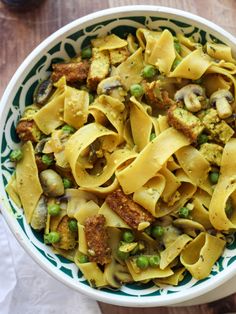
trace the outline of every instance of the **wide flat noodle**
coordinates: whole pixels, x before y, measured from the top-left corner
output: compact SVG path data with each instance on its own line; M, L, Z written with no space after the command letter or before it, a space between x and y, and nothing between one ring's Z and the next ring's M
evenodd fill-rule
M116 74L120 76L123 86L127 89L125 90L129 90L131 85L133 84L140 83L142 79L142 70L144 65L143 61L142 52L142 48L140 48L135 52L117 67L117 72Z
M188 235L184 234L180 236L174 241L174 242L163 251L162 251L160 255L161 257L160 265L160 269L165 269L180 253L184 248L188 242L192 240Z
M126 264L132 277L134 281L140 281L152 279L157 278L169 277L170 276L174 273L170 268L167 268L163 270L158 267L152 268L148 268L139 272L136 271L136 269L131 261L127 260L129 261L126 261Z
M212 188L208 179L208 174L210 170L210 165L206 159L204 157L197 149L192 146L187 146L178 150L175 155L176 155L178 161L181 167L185 172L191 180L193 184L200 187L205 191L210 194L212 194Z
M177 66L174 70L174 71L169 74L170 77L178 77L190 79L195 80L199 79L206 71L210 66L212 63L211 58L205 54L203 52L201 48L195 50L185 57Z
M122 134L123 136L124 122L124 112L125 108L124 104L120 101L119 100L107 95L102 95L97 98L89 108L89 112L93 115L94 115L95 121L99 123L101 121L96 121L97 114L93 114L95 110L96 111L100 111L112 125L116 130L119 135L119 142L123 141Z
M105 278L104 274L98 266L97 263L93 262L83 263L79 263L75 257L75 262L83 274L84 276L89 282L92 287L102 287L107 285L108 284Z
M106 221L105 225L108 227L122 228L126 228L130 229L130 228L119 216L108 206L106 202L104 202L99 211L99 214L103 214L106 220Z
M184 146L189 145L189 140L182 134L173 128L169 128L163 132L147 145L132 163L123 170L117 172L117 178L124 192L127 194L134 192L141 187L152 177L161 169L164 164L169 158L172 155L179 149ZM145 165L145 168L142 166Z
M100 51L105 50L109 50L121 48L127 46L127 41L122 39L116 35L115 34L111 34L104 37L98 38L91 40L93 47L95 47L99 49Z
M172 35L169 30L164 30L161 35L156 41L151 53L148 59L148 63L154 65L158 68L160 72L167 74L170 72L171 68L176 56L174 45L174 40Z
M219 60L223 60L235 63L235 61L232 56L232 54L231 47L224 45L225 44L211 43L207 42L206 44L206 48L208 55L209 55L213 58Z
M17 192L20 198L23 207L27 222L30 224L33 213L43 191L39 180L38 173L38 169L35 160L34 149L31 142L27 141L22 147L23 158L17 163L16 168L16 172Z
M64 112L64 121L68 124L72 126L77 129L79 128L87 122L88 113L89 99L89 95L87 91L81 90L76 89L66 85L65 89Z
M221 255L225 245L225 241L202 231L191 243L190 242L182 252L180 256L181 263L182 263L195 279L199 280L205 278L211 273L212 267L216 261Z
M73 175L78 185L83 187L90 188L90 187L94 188L102 185L109 180L119 166L127 160L135 158L138 154L136 152L125 149L119 149L115 151L111 154L106 154L106 167L104 167L102 172L98 175L89 174L79 162L79 158L83 150L91 143L96 139L105 136L110 136L107 140L106 146L114 145L114 135L116 137L116 133L113 132L96 123L92 123L83 127L74 134L67 143L65 153L71 167Z
M6 187L6 192L7 192L9 196L18 207L20 207L22 206L19 195L18 196L17 188L17 184L15 172L11 177L9 182L8 183Z
M229 197L236 189L236 139L234 138L229 140L224 147L221 166L220 172L220 176L217 184L215 187L212 197L209 209L209 214L210 220L215 229L219 230L223 230L236 229L236 211L233 211L232 217L228 218L225 211L226 202Z
M139 152L148 144L150 140L150 136L153 125L153 122L149 114L146 112L145 107L132 96L130 99L131 103L130 104L130 122L132 134L134 142L134 143L137 147L137 151Z
M63 120L64 105L65 95L65 88L66 84L65 77L63 77L54 85L58 88L57 89L50 99L50 101L39 110L33 117L38 127L44 134L48 135L53 131L64 123Z
M166 181L164 176L160 175L157 175L149 180L145 185L134 192L133 196L133 200L140 205L149 211L154 217L158 214L156 214L157 207L157 203L162 194L163 190L164 190Z

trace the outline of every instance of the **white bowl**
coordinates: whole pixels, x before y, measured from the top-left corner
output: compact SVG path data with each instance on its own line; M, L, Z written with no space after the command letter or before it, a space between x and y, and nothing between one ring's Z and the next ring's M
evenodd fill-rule
M119 35L125 32L131 32L140 27L147 27L153 29L162 29L167 27L174 32L181 32L186 35L191 35L197 40L201 41L217 39L231 46L234 52L236 51L236 39L231 35L213 23L194 15L179 10L154 6L129 6L110 9L94 13L79 19L65 26L53 34L40 44L24 61L11 80L2 98L0 109L0 120L1 128L0 132L1 154L0 185L1 209L8 224L19 242L40 266L56 278L70 287L79 291L97 300L113 304L136 307L167 306L187 301L200 296L223 284L236 274L236 241L232 235L232 244L226 248L224 254L215 265L209 277L201 281L197 281L189 276L177 287L167 286L160 289L154 285L128 285L117 291L106 289L99 290L90 287L75 265L54 254L50 248L44 244L39 234L31 229L26 222L21 208L17 208L15 204L11 201L5 191L5 187L14 169L12 164L9 160L10 151L17 146L17 139L15 133L16 122L24 110L25 105L31 104L33 91L37 84L38 80L46 77L53 59L74 57L75 52L80 49L81 45L86 45L90 39L98 35L104 35L108 32L112 31Z

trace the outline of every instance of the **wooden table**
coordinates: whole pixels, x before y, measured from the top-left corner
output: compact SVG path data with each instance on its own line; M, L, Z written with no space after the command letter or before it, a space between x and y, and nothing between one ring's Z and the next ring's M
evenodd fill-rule
M43 0L41 4L37 9L27 12L16 12L8 10L4 5L0 3L0 41L1 45L0 54L0 71L1 75L0 84L0 95L2 95L5 87L19 65L32 49L38 45L42 40L62 26L75 19L92 12L111 7L134 4L145 4L160 5L182 9L196 14L209 19L218 24L231 33L236 36L236 25L235 21L236 15L236 0L135 0L53 0ZM119 307L100 303L101 310L105 314L169 314L199 314L203 313L206 314L236 312L236 294L216 302L199 306L176 308L154 308L144 309Z

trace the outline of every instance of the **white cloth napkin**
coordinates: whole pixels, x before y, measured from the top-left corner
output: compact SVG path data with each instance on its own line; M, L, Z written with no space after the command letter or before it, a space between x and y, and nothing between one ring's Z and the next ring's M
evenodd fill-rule
M8 228L0 212L0 314L30 314L34 313L41 314L56 314L60 313L67 314L101 314L98 304L93 300L65 286L49 275L36 264L24 251L20 246Z

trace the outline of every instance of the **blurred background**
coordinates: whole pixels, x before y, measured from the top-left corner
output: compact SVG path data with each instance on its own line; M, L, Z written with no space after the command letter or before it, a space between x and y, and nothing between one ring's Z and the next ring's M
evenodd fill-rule
M104 9L118 6L138 4L161 5L185 10L211 20L236 36L236 0L2 0L0 2L0 41L1 45L0 54L0 71L1 75L0 84L0 97L2 94L10 79L18 67L28 54L41 42L48 36L61 27L74 20L87 14ZM236 313L236 294L232 296L216 302L199 306L184 308L166 308L146 309L124 308L110 305L100 304L103 314L113 313L114 314L176 314L211 314ZM7 2L15 4L12 6L6 5ZM22 2L16 7L17 2ZM27 6L28 1L32 4Z

